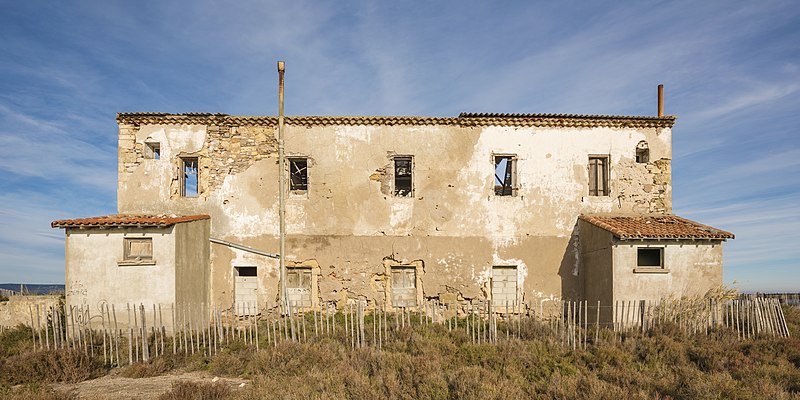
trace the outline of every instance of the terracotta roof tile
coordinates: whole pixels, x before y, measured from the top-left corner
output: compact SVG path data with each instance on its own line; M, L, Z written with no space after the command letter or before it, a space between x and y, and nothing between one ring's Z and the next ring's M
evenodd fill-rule
M609 215L584 215L578 217L583 220L610 232L620 239L732 239L736 236L732 233L708 226L674 215L645 215L631 216Z
M447 125L458 126L523 126L546 127L618 127L649 128L671 127L675 122L676 117L590 115L568 114L509 114L487 113L462 113L457 117L401 116L286 116L286 124L304 126L349 125L432 125L443 126ZM175 114L152 112L117 113L117 124L144 125L198 125L243 126L251 125L276 126L279 118L273 116L233 116L225 114L199 113Z
M51 223L51 228L94 227L167 227L178 223L195 221L199 220L210 219L209 215L172 216L168 215L110 215L104 216L64 220L56 220Z

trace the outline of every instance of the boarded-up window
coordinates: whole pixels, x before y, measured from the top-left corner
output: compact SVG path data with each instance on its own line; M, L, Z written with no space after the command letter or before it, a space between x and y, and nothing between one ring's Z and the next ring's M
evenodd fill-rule
M413 181L412 176L413 162L412 157L405 156L401 157L394 157L394 195L400 197L409 197L413 196Z
M609 194L608 176L609 172L609 168L608 164L609 160L609 156L589 156L589 196L608 196Z
M293 158L289 159L290 179L290 191L297 194L303 194L307 192L308 188L308 160L305 158Z
M124 238L124 260L132 261L141 260L153 260L153 255L152 238Z
M258 288L257 267L253 266L237 266L235 269L234 286L235 306L237 315L255 315L257 312L258 298Z
M637 250L637 267L642 268L663 268L663 248L659 247L638 247Z
M198 187L198 158L181 158L181 196L188 197L195 197L199 194Z
M492 287L492 300L494 307L505 307L506 305L513 306L517 299L517 266L493 266Z
M392 300L393 307L415 307L417 304L416 281L416 269L413 267L400 266L391 268Z
M516 172L516 156L510 155L498 155L494 157L495 168L494 181L494 191L496 196L516 196L517 185Z
M296 307L311 307L312 305L311 296L312 290L312 273L311 268L292 268L287 270L286 275L287 280L286 285L288 300L291 306Z

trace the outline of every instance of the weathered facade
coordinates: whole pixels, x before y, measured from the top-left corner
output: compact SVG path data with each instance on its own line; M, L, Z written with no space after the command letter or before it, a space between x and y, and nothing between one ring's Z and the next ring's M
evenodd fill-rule
M695 238L644 237L624 243L611 230L584 215L670 216L672 211L671 164L671 130L675 117L623 117L619 116L466 114L453 118L411 117L287 117L285 136L287 167L281 170L277 162L276 117L246 117L215 114L119 113L118 211L120 215L205 216L209 218L157 228L118 225L114 228L56 220L53 226L67 228L67 302L124 301L180 301L179 287L197 287L191 299L213 304L254 303L271 307L279 302L279 263L266 254L279 252L278 173L287 173L287 285L290 301L306 306L364 300L369 305L414 307L427 298L462 306L474 301L535 304L558 299L611 300L694 294L722 284L721 242L734 236L712 228ZM153 266L126 265L120 236L162 235L170 244L164 248L190 248L197 253L184 276L179 273L182 255L158 255ZM101 285L137 273L137 268L148 270L146 279L160 282L152 287L130 285L105 292ZM639 246L662 248L661 266L636 267L636 257ZM179 235L183 225L202 224L208 235ZM656 253L644 250L645 260L651 264ZM97 279L90 284L84 280L93 274Z

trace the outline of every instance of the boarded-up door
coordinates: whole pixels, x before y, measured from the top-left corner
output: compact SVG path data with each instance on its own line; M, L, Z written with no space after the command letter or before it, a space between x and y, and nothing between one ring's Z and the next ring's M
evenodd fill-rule
M236 311L238 315L254 315L256 312L258 288L257 267L235 267L234 287L235 303Z
M287 290L288 303L293 307L311 307L312 305L311 297L312 281L312 277L311 268L293 268L286 271L287 282L286 286Z
M492 289L492 301L495 308L500 307L504 307L507 305L512 306L515 304L517 296L517 268L514 266L493 266Z
M416 270L412 267L392 267L392 304L396 307L414 307L417 305L416 292Z

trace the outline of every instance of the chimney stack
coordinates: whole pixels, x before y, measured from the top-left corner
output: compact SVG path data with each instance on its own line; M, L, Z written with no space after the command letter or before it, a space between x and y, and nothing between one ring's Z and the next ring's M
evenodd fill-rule
M663 117L664 115L664 85L659 83L658 88L658 117Z

